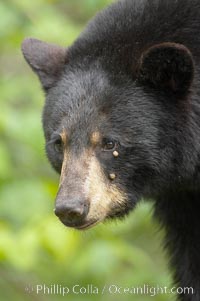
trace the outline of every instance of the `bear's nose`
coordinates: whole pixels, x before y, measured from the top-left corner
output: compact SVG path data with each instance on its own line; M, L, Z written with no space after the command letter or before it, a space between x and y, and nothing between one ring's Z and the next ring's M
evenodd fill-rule
M67 202L67 201L57 204L56 203L55 211L54 211L56 216L67 226L72 227L76 225L81 223L87 215L88 211L88 203L86 202L74 200L75 201L71 201Z

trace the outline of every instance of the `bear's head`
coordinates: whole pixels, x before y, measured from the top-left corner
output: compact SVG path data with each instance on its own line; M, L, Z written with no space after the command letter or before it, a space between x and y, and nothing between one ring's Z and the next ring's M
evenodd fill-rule
M22 46L23 53L26 60L39 77L46 96L46 101L43 113L43 126L45 135L47 156L55 170L60 174L60 184L56 200L55 213L65 225L79 229L85 229L106 219L125 216L137 203L143 197L155 197L172 182L180 181L178 167L184 159L181 150L182 139L184 128L187 122L189 105L188 98L194 74L194 66L191 53L185 46L173 43L164 43L151 46L144 50L138 57L137 64L129 67L132 72L124 70L121 62L117 65L102 56L82 55L72 48L67 49L34 39L26 39Z

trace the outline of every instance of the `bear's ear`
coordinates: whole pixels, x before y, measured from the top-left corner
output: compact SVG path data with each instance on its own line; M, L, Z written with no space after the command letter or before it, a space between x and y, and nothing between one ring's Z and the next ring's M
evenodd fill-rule
M183 45L174 43L162 43L151 47L146 51L142 55L139 61L138 68L137 67L138 75L138 81L144 84L148 84L156 88L168 90L173 92L177 94L186 94L189 90L193 80L194 74L194 65L192 55L188 48Z
M59 46L41 41L36 39L30 38L26 38L22 44L22 50L24 57L33 70L38 76L43 86L44 90L48 90L59 78L62 72L67 61L67 50Z

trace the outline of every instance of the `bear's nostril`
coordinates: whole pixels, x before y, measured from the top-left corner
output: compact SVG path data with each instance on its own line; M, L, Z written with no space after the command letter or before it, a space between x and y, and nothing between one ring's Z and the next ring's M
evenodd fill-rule
M65 203L57 204L54 213L55 211L55 215L61 219L64 223L77 223L84 219L88 212L88 206L83 203L78 203L74 201L75 202L69 203Z
M56 205L55 212L56 216L60 217L68 215L73 216L81 216L83 212L83 208L79 207L74 207L66 205L58 205L57 207Z

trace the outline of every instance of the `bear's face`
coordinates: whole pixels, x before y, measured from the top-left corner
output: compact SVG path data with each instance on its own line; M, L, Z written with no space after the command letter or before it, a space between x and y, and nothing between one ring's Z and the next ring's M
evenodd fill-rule
M120 77L121 85L116 85L103 70L94 65L85 71L70 67L71 71L65 70L61 80L52 88L48 91L43 116L43 124L46 140L46 148L48 157L53 166L61 175L60 186L56 202L58 207L64 203L83 204L85 212L83 219L78 219L77 223L68 219L68 216L61 217L61 221L68 226L80 228L86 227L110 217L121 217L128 213L135 205L138 199L145 195L149 183L159 171L160 157L157 146L159 139L158 125L159 121L158 116L155 112L161 110L158 103L154 103L149 96L149 102L146 102L146 96L144 92L127 78Z
M57 195L55 213L66 226L85 229L105 219L124 216L136 205L137 201L143 197L151 197L162 189L162 179L170 177L174 159L174 131L177 113L182 117L180 113L180 98L182 111L184 102L193 78L193 64L192 57L188 49L182 45L167 43L156 45L143 53L138 61L137 72L133 77L125 73L115 73L102 65L99 60L94 60L89 64L77 62L75 58L71 61L65 49L33 39L26 39L23 45L23 51L25 58L39 77L46 93L46 101L43 114L43 126L45 134L47 155L53 167L61 174L59 190Z

